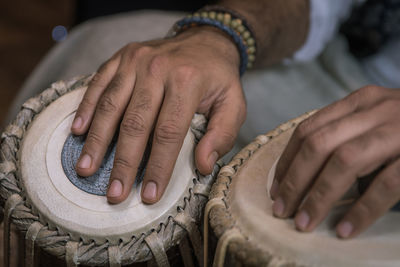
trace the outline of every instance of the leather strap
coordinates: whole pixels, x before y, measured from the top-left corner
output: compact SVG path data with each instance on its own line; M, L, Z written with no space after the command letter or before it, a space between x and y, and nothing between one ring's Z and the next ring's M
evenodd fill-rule
M78 246L79 246L78 242L72 241L68 241L66 245L66 249L65 258L67 267L77 267L78 265Z
M179 213L174 219L175 222L184 229L188 234L194 250L195 254L200 266L203 266L202 261L203 261L201 235L196 223L190 216L188 216L184 213Z
M4 236L3 234L4 242L4 248L3 246L4 251L3 256L4 254L4 267L9 267L10 265L10 234L11 220L11 216L17 205L18 205L23 202L23 200L20 195L16 194L14 194L10 196L6 202L4 212L5 219L4 222Z
M154 232L148 236L144 239L152 253L156 262L159 267L170 267L167 255L164 248L163 243L158 237L157 232Z
M114 246L110 246L108 247L109 265L111 267L120 267L121 265L121 253L118 245Z
M30 225L26 233L25 238L25 267L36 267L37 263L35 253L35 241L38 234L43 227L43 225L42 224L38 222L34 222L34 223Z

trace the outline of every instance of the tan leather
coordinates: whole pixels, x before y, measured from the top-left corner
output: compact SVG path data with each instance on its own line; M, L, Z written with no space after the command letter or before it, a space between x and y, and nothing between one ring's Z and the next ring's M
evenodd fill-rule
M280 134L272 139L254 153L237 171L232 179L226 199L229 213L242 234L247 237L249 242L266 253L272 254L276 260L303 266L372 266L400 266L400 214L392 212L388 213L364 233L354 239L344 241L337 238L331 226L344 211L345 207L337 208L331 212L328 218L312 233L300 233L294 229L293 219L284 220L275 218L272 214L272 201L268 194L268 188L271 183L273 175L268 174L287 143L294 129L292 127Z

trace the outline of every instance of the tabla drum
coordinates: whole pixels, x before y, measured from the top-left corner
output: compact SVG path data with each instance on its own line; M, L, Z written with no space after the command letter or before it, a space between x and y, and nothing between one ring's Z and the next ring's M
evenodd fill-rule
M400 266L400 212L392 212L387 213L364 233L357 237L349 240L342 240L336 237L333 227L338 218L349 206L339 206L333 209L328 217L317 229L310 233L296 232L292 218L286 220L275 218L272 214L272 201L269 195L269 191L274 175L274 166L286 145L296 126L311 114L311 112L284 124L265 135L260 135L251 143L237 154L229 164L222 168L212 188L209 201L205 210L205 259L208 252L207 244L208 228L207 224L208 220L218 240L214 260L214 266L225 266L227 261L229 266L269 266L273 267L294 266L326 266L330 267L345 266L353 267L378 266Z
M119 205L110 205L104 196L112 164L114 149L110 149L99 172L87 179L77 178L73 169L85 141L81 138L72 136L69 130L76 110L92 76L87 76L54 83L51 87L38 96L27 101L13 122L9 125L1 136L0 167L0 191L2 204L4 204L5 238L4 246L5 254L5 267L9 264L9 231L11 222L25 235L25 266L34 266L37 248L65 261L67 266L86 265L102 265L117 266L143 262L160 266L169 266L169 259L167 252L174 248L182 258L179 262L192 267L197 258L201 265L202 255L202 244L198 224L212 184L219 169L219 162L211 175L203 176L196 169L194 163L194 147L205 131L206 121L203 115L196 115L193 119L175 166L171 180L161 200L153 205L146 205L141 202L140 194L141 182L136 182L128 199ZM145 170L143 163L142 172L137 178L138 181Z

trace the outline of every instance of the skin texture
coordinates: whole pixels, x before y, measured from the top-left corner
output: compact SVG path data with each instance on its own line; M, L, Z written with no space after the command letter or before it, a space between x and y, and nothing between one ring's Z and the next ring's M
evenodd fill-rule
M358 235L400 200L400 140L397 135L400 130L400 93L398 89L390 89L374 86L367 86L324 108L298 126L278 163L276 175L270 193L274 200L273 209L274 213L277 217L284 218L294 215L296 227L301 231L312 231L326 216L329 211L358 178L368 174L385 164L384 168L377 175L365 193L355 202L337 225L336 230L338 236L342 238L350 238Z
M87 133L87 139L76 168L79 175L88 176L96 172L115 132L119 129L116 155L107 196L109 203L119 203L126 199L130 191L147 142L150 138L153 143L145 177L142 195L142 202L150 204L157 202L161 197L169 181L178 154L195 112L205 114L209 120L207 131L195 150L196 165L201 173L209 175L215 162L232 148L238 132L246 116L246 106L239 75L239 56L237 48L230 38L221 31L207 26L201 26L186 31L171 39L150 41L141 43L132 43L125 46L100 67L89 87L79 107L71 129L74 134L81 135ZM299 48L307 36L308 22L308 0L287 1L261 0L246 1L246 6L241 1L222 1L221 4L242 13L254 27L258 43L259 66L271 65L290 55Z

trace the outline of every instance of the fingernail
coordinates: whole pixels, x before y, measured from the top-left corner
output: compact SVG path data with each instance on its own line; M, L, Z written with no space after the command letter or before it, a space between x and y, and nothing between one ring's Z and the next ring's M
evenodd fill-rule
M92 160L90 156L88 154L84 154L79 161L77 166L82 169L86 169L90 168Z
M337 228L337 232L340 237L345 238L349 237L353 231L353 226L351 222L345 221L340 223Z
M214 151L210 154L209 159L209 164L211 167L212 168L213 168L215 164L219 157L219 154L215 151Z
M284 203L282 198L278 198L274 203L272 208L273 210L274 215L278 217L279 217L283 216L284 210L285 206L284 208Z
M275 198L279 188L279 185L276 179L275 178L270 189L270 195L273 200Z
M146 185L143 192L143 197L149 200L156 200L157 196L157 186L155 182L151 181L149 181Z
M108 190L107 196L108 195L110 197L119 197L122 193L123 188L122 183L118 180L113 180Z
M310 221L310 218L307 212L303 211L302 211L298 213L295 218L295 223L298 229L302 230L302 231L306 230L307 227Z
M83 121L81 117L78 117L74 119L72 126L73 129L80 129L82 127Z

